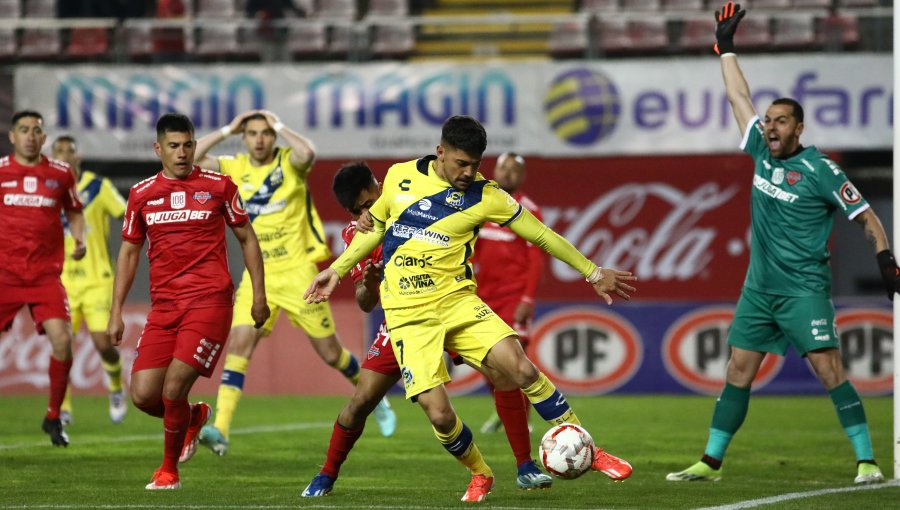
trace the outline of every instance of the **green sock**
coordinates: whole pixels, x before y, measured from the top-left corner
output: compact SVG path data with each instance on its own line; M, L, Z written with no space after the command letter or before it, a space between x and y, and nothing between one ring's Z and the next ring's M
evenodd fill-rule
M849 381L845 382L829 391L829 395L837 412L839 420L855 451L857 460L873 460L874 456L868 427L863 405L856 390Z
M711 422L709 438L704 454L721 461L733 436L741 426L746 416L749 404L750 388L742 388L726 383L721 395L717 400Z

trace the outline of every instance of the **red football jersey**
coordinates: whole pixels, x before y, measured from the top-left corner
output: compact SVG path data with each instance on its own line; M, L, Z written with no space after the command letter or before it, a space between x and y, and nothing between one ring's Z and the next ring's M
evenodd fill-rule
M25 166L18 163L13 156L0 157L0 195L2 199L0 206L0 237L4 246L0 250L0 284L26 286L43 283L60 277L64 260L64 236L60 212L64 210L81 210L82 205L78 197L74 175L66 163L42 156L40 162L34 166Z
M477 292L480 297L489 304L493 299L512 299L533 301L536 287L539 281L544 258L544 254L542 250L521 238L510 229L490 222L484 224L480 230L473 257L476 269ZM542 216L536 204L522 193L518 192L512 195L518 202L541 221Z
M382 246L379 245L366 257L355 265L351 270L350 274L354 284L362 279L363 275L363 270L369 260L375 263L382 260ZM342 232L342 238L346 246L349 246L356 232L356 222L352 220Z
M147 253L150 267L150 290L153 307L161 310L185 307L231 306L234 288L227 262L225 235L225 225L240 226L249 220L236 186L230 177L194 166L193 172L184 180L165 177L162 172L133 186L129 195L122 236L124 241L141 245L146 237L149 241Z

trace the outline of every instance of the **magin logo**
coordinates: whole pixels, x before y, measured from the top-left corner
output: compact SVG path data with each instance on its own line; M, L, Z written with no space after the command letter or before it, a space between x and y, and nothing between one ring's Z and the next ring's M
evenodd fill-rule
M566 72L558 76L550 83L544 98L544 107L546 119L551 129L562 140L570 144L580 146L592 145L611 134L614 130L622 110L620 95L614 83L603 74L584 68L578 68Z

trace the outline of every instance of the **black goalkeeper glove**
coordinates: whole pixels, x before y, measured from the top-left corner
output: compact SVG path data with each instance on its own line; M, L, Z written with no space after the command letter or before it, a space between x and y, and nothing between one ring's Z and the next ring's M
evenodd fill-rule
M716 11L715 15L717 24L715 36L716 34L717 43L714 47L714 51L719 55L727 53L734 53L734 46L733 39L738 25L740 21L746 14L746 10L742 10L740 4L736 4L729 2L722 7L722 11Z
M890 250L883 250L876 255L881 274L889 299L893 300L895 292L900 292L900 268L898 268L895 258Z

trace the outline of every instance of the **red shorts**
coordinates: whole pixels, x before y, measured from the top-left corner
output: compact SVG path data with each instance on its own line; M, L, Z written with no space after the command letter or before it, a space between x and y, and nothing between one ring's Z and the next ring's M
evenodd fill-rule
M131 373L146 369L168 367L173 358L192 366L204 377L210 377L222 355L231 325L233 307L221 307L191 308L168 311L151 310L137 346L136 356Z
M362 365L362 368L389 376L394 376L399 379L401 374L399 366L394 354L389 332L383 320L374 340L368 351L366 359Z
M29 287L7 285L0 283L0 332L8 330L11 326L19 310L24 306L28 307L38 333L45 334L41 323L50 319L61 319L70 322L70 315L67 295L61 282L58 278L45 283Z
M489 302L485 301L498 317L515 330L524 349L527 348L530 336L531 322L530 320L525 324L516 323L514 319L516 309L521 302L520 297L515 297L511 299L494 299Z

